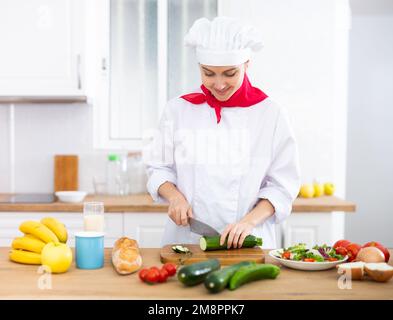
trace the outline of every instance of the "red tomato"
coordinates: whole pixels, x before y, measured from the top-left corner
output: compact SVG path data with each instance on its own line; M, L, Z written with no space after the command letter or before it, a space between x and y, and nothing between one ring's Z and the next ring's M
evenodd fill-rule
M369 242L364 245L363 244L363 248L368 247L372 247L372 246L377 248L381 250L385 256L385 262L388 262L390 258L390 254L388 250L381 244L377 242L373 241L371 242Z
M168 272L169 276L172 276L176 274L176 270L177 268L175 264L171 263L165 263L162 268L164 269Z
M145 277L145 281L149 283L156 283L158 282L160 277L160 273L159 270L155 267L149 269Z
M305 257L304 262L315 262L315 259L311 258L306 258Z
M149 270L145 268L146 269L141 269L139 272L139 278L143 281L145 281L146 276Z
M152 267L150 267L149 270L155 270L160 271L160 269L158 267L154 266Z
M346 248L351 242L347 240L340 240L336 242L333 246L334 250L335 249L339 247L341 247Z
M350 262L356 259L358 253L361 248L360 244L352 243L346 247L346 249L348 253L348 262Z
M283 251L282 258L285 259L290 259L290 253L291 255L290 251L285 251L284 253Z
M332 257L330 257L326 260L331 261L336 261L339 259Z
M166 282L167 279L169 275L166 269L162 268L163 269L160 269L159 273L159 277L158 282L163 283L161 282Z
M335 250L337 254L341 255L345 257L348 253L347 249L346 249L343 247L337 247Z

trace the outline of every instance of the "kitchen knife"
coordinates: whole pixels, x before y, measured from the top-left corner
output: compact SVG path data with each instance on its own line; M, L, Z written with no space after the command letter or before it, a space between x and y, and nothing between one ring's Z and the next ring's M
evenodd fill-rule
M189 218L190 230L194 233L205 236L219 236L220 234L219 232L210 226L200 221L193 218Z

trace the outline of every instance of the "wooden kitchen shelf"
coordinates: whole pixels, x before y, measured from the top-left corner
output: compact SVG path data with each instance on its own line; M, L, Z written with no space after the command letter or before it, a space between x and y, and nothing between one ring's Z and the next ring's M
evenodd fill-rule
M24 104L37 103L41 104L50 103L87 103L87 96L0 96L0 104Z
M155 204L149 194L137 194L139 195L121 196L109 196L89 195L85 198L84 202L93 201L103 201L105 205L105 212L159 212L166 213L168 208L167 204ZM308 213L323 212L327 213L335 211L353 212L357 209L354 203L332 196L321 196L323 197L309 199L297 198L294 203L292 212L297 213ZM15 204L11 203L0 203L0 212L82 212L83 207L83 203L69 203L56 202L52 203L43 203L25 204L19 203ZM11 196L8 194L0 194L0 199L4 199Z

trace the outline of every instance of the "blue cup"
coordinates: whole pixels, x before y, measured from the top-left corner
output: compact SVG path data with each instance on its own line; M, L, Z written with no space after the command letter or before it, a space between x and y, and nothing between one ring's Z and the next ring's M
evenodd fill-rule
M96 232L84 231L82 232L77 232L75 235L75 248L76 264L77 268L82 269L98 269L104 266L104 232Z

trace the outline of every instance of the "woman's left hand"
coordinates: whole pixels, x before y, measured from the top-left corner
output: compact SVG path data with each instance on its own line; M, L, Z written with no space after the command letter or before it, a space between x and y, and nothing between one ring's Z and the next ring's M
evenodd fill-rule
M242 221L240 221L236 223L227 225L220 238L220 245L223 245L225 243L225 239L228 237L227 243L227 247L228 249L232 247L235 248L241 248L246 237L246 236L250 235L252 231L255 226L254 224L248 221L240 220Z

